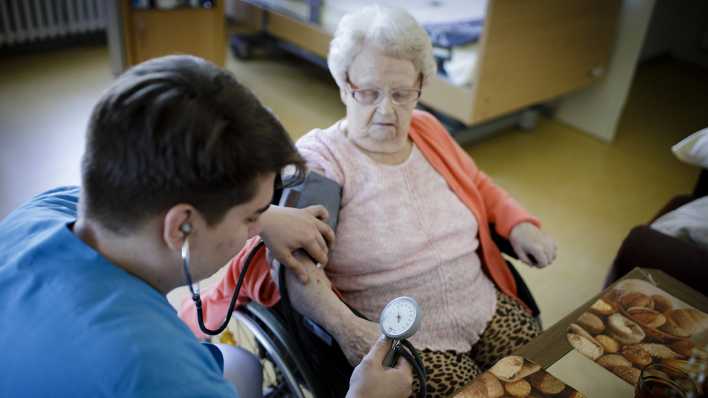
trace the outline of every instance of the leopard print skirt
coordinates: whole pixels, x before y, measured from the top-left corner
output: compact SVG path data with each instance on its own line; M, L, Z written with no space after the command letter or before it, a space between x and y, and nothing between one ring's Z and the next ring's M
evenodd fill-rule
M427 397L446 397L468 383L499 360L527 343L541 332L540 324L516 301L503 293L497 291L497 299L496 312L477 342L468 353L459 353L451 350L447 351L433 351L425 349L420 352L427 375ZM418 391L419 380L414 380L413 393Z

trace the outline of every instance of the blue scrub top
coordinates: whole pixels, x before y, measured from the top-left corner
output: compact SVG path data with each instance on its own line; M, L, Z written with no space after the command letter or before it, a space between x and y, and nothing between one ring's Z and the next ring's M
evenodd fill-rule
M79 189L74 187L56 189L39 195L0 222L0 360L0 397L233 397L237 395L232 386L224 380L219 366L206 347L199 343L163 295L143 281L111 263L73 234L70 227L76 218Z

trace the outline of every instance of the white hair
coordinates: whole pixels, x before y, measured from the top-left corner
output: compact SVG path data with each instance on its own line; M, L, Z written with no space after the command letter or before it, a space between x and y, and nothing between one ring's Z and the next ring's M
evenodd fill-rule
M436 71L436 64L432 54L432 46L429 36L416 20L407 12L403 9L379 5L371 5L343 16L338 25L330 45L328 57L328 66L331 73L339 87L344 87L346 82L348 69L356 57L366 45L373 45L379 49L388 56L411 61L416 69L423 77L424 86Z

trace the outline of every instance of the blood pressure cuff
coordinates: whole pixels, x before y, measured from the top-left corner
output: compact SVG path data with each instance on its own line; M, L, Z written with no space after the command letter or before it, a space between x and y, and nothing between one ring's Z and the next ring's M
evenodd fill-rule
M338 183L318 173L310 171L306 176L303 182L295 186L284 189L280 201L281 206L300 208L304 208L313 205L322 205L327 209L329 216L327 222L332 229L336 229L341 201L342 188Z

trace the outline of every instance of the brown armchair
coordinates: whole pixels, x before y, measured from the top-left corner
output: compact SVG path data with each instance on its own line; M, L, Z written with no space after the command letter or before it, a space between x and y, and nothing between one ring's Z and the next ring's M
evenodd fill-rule
M609 271L605 283L605 288L637 266L659 269L676 278L705 295L708 294L708 250L692 243L670 236L651 228L649 224L662 215L698 198L708 195L708 169L703 169L692 194L676 196L664 206L654 218L646 225L637 226L633 228L623 242Z

